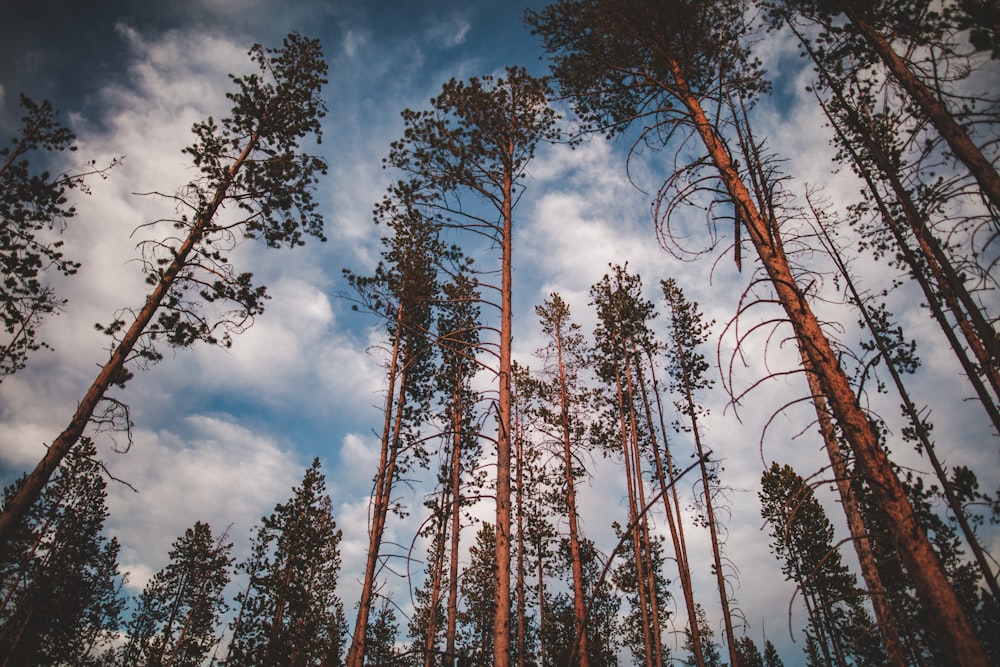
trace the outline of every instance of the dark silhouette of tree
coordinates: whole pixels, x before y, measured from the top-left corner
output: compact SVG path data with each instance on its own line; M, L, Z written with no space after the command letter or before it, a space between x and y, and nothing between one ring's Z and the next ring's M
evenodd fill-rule
M232 624L232 636L225 667L241 667L253 665L341 665L347 625L337 587L341 563L339 547L341 532L334 521L331 501L325 490L325 479L320 469L319 459L315 459L288 502L276 504L273 514L263 518L252 545L252 553L241 569L251 577L249 587L236 598L241 609Z
M326 167L324 160L300 152L300 142L310 134L318 138L325 107L319 95L327 69L319 43L292 33L279 50L254 46L250 52L261 73L232 78L237 90L228 94L234 105L229 116L218 122L213 118L194 124L195 143L185 149L199 175L170 199L181 216L171 221L178 234L143 244L143 264L151 291L139 310L125 310L111 323L100 328L113 339L111 356L84 395L65 430L49 445L47 452L0 515L0 544L5 542L66 454L77 444L112 386L122 386L131 375L128 365L160 360L157 342L183 348L199 341L229 346L232 334L247 328L266 300L266 287L255 284L250 272L238 272L228 259L228 251L245 239L261 238L271 247L302 245L306 235L322 238L322 220L313 197L313 188ZM218 214L226 206L241 213L236 220ZM111 412L123 404L111 401Z
M855 575L842 563L839 552L833 542L833 528L812 489L791 467L774 464L762 475L760 496L762 517L771 525L772 550L783 562L782 570L788 579L794 581L805 599L809 618L809 633L819 648L826 664L881 664L886 660L880 636L858 597Z
M127 630L129 641L123 650L120 663L123 667L141 664L151 667L199 667L219 640L216 631L221 616L229 609L223 593L230 579L232 544L224 541L227 537L214 538L209 524L198 522L175 541L169 555L170 561L166 567L155 574L145 588Z
M49 232L63 230L68 220L76 216L77 211L70 199L73 191L87 192L86 177L103 176L120 161L114 160L107 168L99 169L93 160L80 171L53 174L43 168L45 164L76 150L74 133L59 123L51 102L36 103L22 95L19 102L25 113L18 133L7 147L0 148L0 272L4 276L0 286L0 319L3 325L3 334L0 338L0 381L24 367L30 353L48 345L38 338L38 327L46 316L59 311L66 303L45 280L45 272L52 271L65 275L73 275L81 265L63 255L63 241L51 238Z
M0 664L5 667L43 665L97 665L101 656L110 650L125 602L121 589L124 580L118 573L118 541L103 534L104 523L108 515L103 467L96 459L96 447L86 438L67 458L43 493L33 505L8 542L0 546ZM4 490L5 502L16 493L20 481Z
M473 664L489 665L493 657L494 625L494 618L497 614L494 593L495 588L496 552L496 530L491 524L483 522L469 551L469 562L461 575L460 590L464 605L458 616L459 628L459 652L463 659L471 660Z
M621 644L619 613L621 605L621 597L610 582L601 580L603 558L590 539L581 538L580 549L584 588L587 594L587 603L585 621L588 634L588 662L593 667L609 667L617 664L617 654ZM546 612L543 617L541 632L546 649L542 667L556 667L577 664L577 638L574 605L571 597L564 592L559 592L546 600ZM571 557L568 540L562 539L556 551L558 576L566 582L572 577Z

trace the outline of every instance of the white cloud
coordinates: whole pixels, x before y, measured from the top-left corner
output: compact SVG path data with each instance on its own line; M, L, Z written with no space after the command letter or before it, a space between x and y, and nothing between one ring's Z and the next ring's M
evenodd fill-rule
M164 565L171 542L197 521L207 521L218 536L231 524L231 538L237 545L238 555L245 555L249 534L262 515L291 495L291 487L300 480L305 465L284 446L248 430L228 418L194 415L178 423L176 431L137 431L131 453L108 457L108 466L113 475L138 489L138 494L120 484L110 483L108 528L122 543L122 570L131 571L130 586L141 590L147 577Z

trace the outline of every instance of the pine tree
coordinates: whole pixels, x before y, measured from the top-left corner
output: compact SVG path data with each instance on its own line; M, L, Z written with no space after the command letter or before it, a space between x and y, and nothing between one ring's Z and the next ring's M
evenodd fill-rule
M709 367L699 348L707 342L711 324L704 322L697 303L688 301L680 287L671 279L661 281L662 292L668 305L672 334L667 349L669 361L668 371L672 380L670 388L682 396L674 403L680 415L676 423L677 430L690 433L695 443L695 454L698 458L701 473L703 494L700 505L704 508L704 520L711 537L714 571L717 582L730 661L735 665L739 664L730 603L730 595L724 570L718 525L715 510L716 497L719 491L718 464L711 461L703 443L701 422L708 413L695 399L695 393L711 388L714 384L705 374Z
M762 477L760 497L763 517L771 524L772 549L783 562L782 569L787 578L795 582L806 601L811 635L827 663L836 664L883 664L885 657L878 632L860 601L855 577L842 562L839 553L833 545L833 529L811 487L790 467L773 464Z
M769 85L749 46L753 32L743 0L636 2L632 0L562 0L528 16L530 22L543 37L563 94L570 99L592 130L616 134L637 126L641 136L655 135L684 142L685 151L697 141L705 151L669 174L655 208L662 241L670 238L671 212L690 200L707 194L716 215L731 209L736 230L744 230L797 338L807 343L805 349L845 441L853 450L858 471L868 482L884 512L894 520L901 557L924 605L931 609L942 640L958 665L982 667L987 663L982 647L907 497L905 491L826 334L810 303L808 284L802 284L782 245L774 196L778 185L771 178L759 179L767 170L756 155L760 142L743 142L749 171L743 174L733 155L747 134L746 110Z
M579 412L588 408L589 396L582 391L580 373L586 360L586 350L579 326L571 322L569 307L558 294L553 293L544 304L535 309L549 343L543 351L547 358L547 373L552 376L549 383L538 382L542 417L548 426L558 430L558 449L562 459L562 481L560 497L564 500L564 510L568 526L568 543L572 574L573 608L575 624L574 635L581 637L577 652L580 667L589 667L589 654L585 621L586 605L580 544L581 538L578 523L577 478L587 473L582 465L577 443L584 442L584 424Z
M310 135L318 138L325 107L319 95L327 69L319 43L294 34L285 39L283 48L266 50L257 44L249 51L261 73L232 78L238 92L228 94L234 104L231 114L217 123L213 118L194 124L195 143L186 149L199 175L171 198L181 216L173 222L176 229L168 238L143 244L143 265L151 290L142 308L122 310L136 315L131 322L123 315L101 329L113 339L111 356L84 395L65 430L50 445L45 454L0 515L0 544L6 541L66 454L77 444L112 386L122 386L132 374L127 366L160 360L157 342L183 348L199 341L229 346L232 334L247 329L267 298L265 286L255 285L250 272L237 272L222 248L231 248L244 239L262 238L269 247L303 245L305 236L323 237L323 221L312 194L319 175L326 172L325 160L299 152L301 140ZM225 207L241 213L241 219L219 219L219 212Z
M473 664L490 664L493 656L494 626L494 618L496 614L495 579L497 566L496 545L496 528L487 522L483 522L469 551L469 563L462 573L460 584L461 595L464 602L464 608L459 614L459 652L463 659L471 660Z
M624 469L629 512L626 533L631 539L631 556L637 570L636 607L640 615L644 646L642 652L648 665L662 665L661 612L656 593L655 574L649 566L650 532L643 463L657 447L648 400L645 361L658 346L649 327L654 311L653 304L642 297L642 284L639 276L631 274L622 266L613 266L611 272L591 288L592 304L597 309L598 323L595 333L594 361L596 374L602 383L604 413L594 432L608 452L620 450Z
M736 643L737 648L738 664L739 667L765 667L764 659L756 645L749 637L743 636L738 639Z
M603 578L603 558L592 541L581 537L579 548L583 582L586 593L585 623L588 635L588 662L593 667L609 667L617 665L617 654L622 646L620 620L621 597L609 581ZM546 648L544 658L541 662L543 667L563 667L577 663L579 646L573 601L565 592L559 592L546 600L546 608L541 626L542 642ZM567 539L562 539L556 551L557 574L566 584L572 577L572 557Z
M216 630L221 616L229 609L223 594L230 578L232 544L223 542L227 536L215 539L208 524L198 521L172 544L167 566L154 575L145 588L128 628L129 641L122 653L121 666L144 664L150 667L199 667L218 641Z
M397 650L396 643L398 632L398 625L393 607L389 600L384 600L375 613L373 621L367 625L368 635L365 644L366 648L365 652L367 664L383 667L402 667L404 663Z
M699 628L699 634L702 639L702 645L704 664L708 667L723 667L724 665L718 644L714 640L714 634L701 605L697 605L695 618L691 623ZM688 651L688 655L682 664L688 667L694 667L699 664L694 652L693 636L690 629L686 629L683 648Z
M554 126L556 115L548 103L549 90L546 81L529 76L523 68L509 68L504 77L471 78L467 83L453 80L445 84L440 95L431 101L432 109L422 112L404 111L405 136L393 144L387 163L411 175L421 184L427 206L448 224L465 228L476 238L493 242L500 249L499 336L495 350L498 398L496 513L497 546L495 635L492 642L495 667L509 667L511 656L511 422L512 260L514 209L522 191L527 167L539 143L557 136ZM469 194L481 206L463 204Z
M65 303L45 281L45 272L52 271L66 276L75 274L80 265L63 254L63 240L47 240L46 230L61 230L77 212L70 200L72 191L88 192L85 180L88 176L104 176L107 169L97 169L94 162L89 163L83 172L55 174L39 169L39 163L76 150L74 134L57 120L57 114L48 100L39 104L22 95L19 102L25 113L19 132L8 147L0 148L0 272L5 277L0 284L0 321L4 325L0 343L0 381L24 367L29 354L48 345L38 338L38 327L45 317L60 310Z
M241 567L251 578L249 588L236 598L241 609L231 625L232 636L225 667L244 667L282 664L291 667L310 665L340 665L345 642L346 624L342 603L336 592L341 562L339 547L341 532L334 521L331 501L325 490L325 481L318 457L307 470L300 486L293 489L293 495L288 502L278 504L271 515L263 518L253 542L251 556Z
M108 649L118 627L125 600L121 593L123 579L118 573L119 542L102 534L107 513L105 483L93 443L85 439L66 459L43 494L32 507L12 540L0 548L0 656L5 667L57 664L70 665L95 665L103 649ZM17 491L15 485L4 490L5 501Z
M387 388L382 429L379 465L374 478L371 502L368 551L354 632L347 660L349 667L360 667L364 661L368 619L374 593L374 584L382 564L381 553L382 541L389 515L393 508L393 485L417 463L425 463L427 458L420 429L427 417L433 367L433 350L430 340L433 305L439 297L438 264L448 251L439 238L437 225L423 216L413 205L412 194L403 184L397 184L376 210L393 232L391 237L383 237L383 258L372 277L361 277L345 271L363 306L384 320L391 343L387 369Z
M770 640L765 640L764 663L765 667L784 667L784 664L777 652L777 651L773 644Z

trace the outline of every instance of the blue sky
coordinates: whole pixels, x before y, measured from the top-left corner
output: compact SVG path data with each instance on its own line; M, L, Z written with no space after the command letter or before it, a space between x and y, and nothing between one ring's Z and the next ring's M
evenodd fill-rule
M55 350L36 353L26 370L0 384L0 468L6 482L34 465L106 358L106 343L92 325L110 320L118 309L141 304L145 287L136 263L134 227L169 213L169 203L134 192L170 191L190 179L191 170L181 154L196 120L226 112L227 74L250 71L246 51L255 42L275 47L291 29L322 40L331 67L322 151L332 167L318 194L326 217L328 242L290 251L243 245L235 255L238 265L265 280L272 297L266 311L229 351L202 347L173 352L148 372L140 373L119 396L132 406L136 441L127 456L105 450L110 469L140 492L111 484L109 530L123 542L122 562L136 590L164 563L170 542L197 520L209 520L217 531L230 525L240 554L257 519L287 497L314 455L322 458L344 539L343 599L351 610L364 555L367 496L374 467L383 379L375 322L350 310L340 270L370 271L381 249L370 212L390 181L380 162L402 130L401 109L423 109L445 80L500 72L509 64L545 74L540 44L522 24L524 3L217 0L147 3L112 0L94 3L15 3L0 26L0 137L11 137L19 93L51 99L80 139L75 159L125 159L104 181L95 181L65 233L67 254L84 263L77 277L52 280L69 301L65 312L47 322L42 334ZM650 196L628 182L625 170L627 146L596 138L576 148L544 147L532 165L515 232L515 356L527 364L542 341L532 307L559 290L588 335L594 330L588 291L614 261L643 276L651 300L660 279L672 276L717 324L709 356L749 280L721 248L698 262L681 262L658 247L650 213ZM792 591L769 552L755 496L761 469L774 458L808 475L825 464L808 409L794 408L771 419L774 410L803 393L802 377L773 380L750 394L736 412L720 391L705 400L713 412L706 437L724 461L729 507L728 555L740 573L736 595L753 639L772 638L790 666L800 660L803 636L790 641L786 616ZM944 459L979 470L984 489L998 488L997 444L974 405L962 399L971 395L914 292L901 290L889 305L919 343L925 366L913 389L932 409ZM788 162L799 188L819 185L839 207L853 200L858 184L831 166L826 130L805 89L809 77L792 45L773 39L759 47L782 96L765 102L757 112L759 131ZM583 528L608 549L611 522L623 518L621 474L613 463L597 461L593 478L581 493ZM746 387L768 369L796 366L794 349L760 339L735 369L737 386ZM661 158L641 155L632 163L632 177L645 192L655 192L663 177ZM715 621L712 575L706 564L694 582ZM409 544L419 516L391 525L387 541ZM825 305L820 315L844 325L843 340L852 341L853 314ZM862 261L857 264L871 288L890 279L885 267ZM693 562L708 562L707 539L695 538ZM701 239L703 213L679 220ZM897 399L875 396L872 403L895 416ZM822 491L841 536L845 533L831 493ZM922 470L927 466L898 446L897 458ZM403 498L419 509L423 491L419 486ZM728 360L732 336L719 342L720 358ZM390 581L405 605L406 582Z

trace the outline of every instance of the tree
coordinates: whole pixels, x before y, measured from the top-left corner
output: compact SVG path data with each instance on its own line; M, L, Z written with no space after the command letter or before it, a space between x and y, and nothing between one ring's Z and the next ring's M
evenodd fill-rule
M395 613L389 600L383 600L383 604L379 606L375 614L374 621L367 625L368 636L365 643L366 649L365 653L368 664L384 667L402 667L404 663L396 648L396 640L398 632L398 625Z
M621 604L621 597L610 582L603 577L604 558L597 550L593 542L585 537L580 539L580 553L584 586L587 595L585 620L588 636L588 662L593 667L610 667L618 664L617 655L622 644L621 639L619 615ZM543 644L546 648L544 659L541 663L543 667L561 667L574 664L579 658L574 605L566 593L560 592L547 600L541 630ZM568 541L563 538L556 549L558 575L565 581L571 576L571 557Z
M543 330L549 341L543 352L547 355L548 372L552 377L550 384L538 383L543 403L542 416L547 424L557 429L559 446L562 462L563 483L560 495L564 500L564 509L568 525L568 540L572 577L574 628L574 636L580 637L576 652L580 667L589 667L589 652L587 644L586 609L576 490L576 478L585 473L574 445L583 440L583 424L577 412L587 404L587 396L581 391L579 375L585 361L586 350L579 326L571 321L569 307L558 294L553 293L544 304L535 308Z
M347 659L349 667L360 667L364 661L368 619L374 593L374 584L382 563L380 552L388 515L394 507L393 484L417 462L425 462L427 457L419 427L427 416L433 368L433 348L430 340L434 302L439 299L438 263L449 252L438 237L438 228L413 206L412 194L404 184L398 184L376 210L392 231L392 237L383 237L383 258L372 277L361 277L346 271L347 279L357 291L361 304L385 321L391 344L387 366L387 387L382 430L379 465L374 477L371 498L368 552L353 636Z
M695 618L691 624L699 628L699 634L702 639L702 645L704 664L708 667L723 667L722 657L718 645L713 640L714 634L701 605L697 605ZM685 641L683 647L689 654L682 664L688 667L694 667L699 664L694 653L693 635L690 629L685 629Z
M30 353L48 345L37 338L38 326L46 316L59 311L65 303L45 280L47 270L68 276L75 273L80 265L62 254L63 240L51 240L47 232L62 229L77 213L69 198L73 190L87 192L85 177L96 175L103 177L117 159L107 169L98 169L92 161L83 172L54 174L38 167L65 153L76 151L74 134L59 123L51 102L36 103L22 95L19 102L25 112L20 130L9 146L0 149L0 271L4 277L0 287L0 313L4 334L0 342L0 381L24 367Z
M755 643L749 637L743 636L738 639L736 643L737 648L738 664L739 667L765 667L764 659L761 655Z
M639 276L628 273L626 267L618 265L591 288L592 305L597 309L598 323L595 332L594 362L596 374L603 384L604 415L595 432L609 452L620 447L624 466L629 515L625 534L631 537L633 561L636 569L636 606L641 616L639 627L643 634L643 653L647 665L662 665L661 619L651 555L651 544L642 461L657 445L648 421L641 418L643 411L648 405L643 377L646 373L643 364L648 352L658 348L648 325L654 314L653 304L641 296L642 286Z
M772 463L771 468L762 475L760 496L762 517L771 525L772 549L783 562L782 569L788 579L794 581L806 600L811 636L821 651L827 664L882 664L885 660L884 650L879 644L880 637L859 600L855 576L843 564L833 541L833 529L811 487L790 467Z
M241 609L231 625L232 635L226 667L282 664L291 667L310 665L340 665L346 632L343 606L336 592L341 562L339 547L341 534L333 518L331 501L325 490L325 482L318 457L306 471L301 486L295 488L289 502L276 504L273 514L264 518L253 541L251 557L241 567L250 577L249 588L236 597Z
M427 206L439 214L446 223L461 226L500 247L499 336L496 346L497 404L498 435L497 440L496 529L497 533L496 612L493 641L494 663L497 667L510 665L511 564L511 383L513 210L519 198L526 168L540 142L556 137L555 114L548 104L549 89L546 80L533 78L522 68L508 68L504 77L471 78L468 83L452 80L445 84L440 95L430 101L433 109L421 112L404 111L405 137L393 144L387 163L412 175L421 184ZM463 206L463 194L471 194L482 206Z
M96 665L102 649L109 649L125 603L120 589L125 580L118 572L118 541L104 536L103 529L108 513L106 506L106 485L93 443L86 439L65 461L46 490L34 504L12 540L0 547L0 657L3 666L57 665ZM4 490L5 501L16 493L17 484Z
M5 542L66 454L76 445L112 386L122 386L130 376L129 364L157 361L162 355L155 346L159 341L182 348L198 341L229 346L232 334L247 328L266 300L266 287L253 284L252 273L235 271L226 254L243 239L262 238L269 247L303 245L306 234L322 238L322 221L312 194L318 175L326 172L326 162L299 151L300 143L308 135L320 136L320 120L326 109L319 95L327 68L318 42L292 33L279 50L254 46L250 52L261 73L231 78L238 91L227 94L234 104L231 114L217 123L212 117L194 125L195 143L184 150L198 171L198 177L170 198L182 214L171 222L179 234L144 244L143 263L147 281L152 287L143 305L130 322L123 315L101 329L113 338L111 355L81 400L66 429L49 445L47 452L0 515L0 543ZM227 204L241 215L235 220L220 213Z
M497 613L494 593L497 564L496 555L497 542L495 526L483 521L469 552L469 563L461 575L460 590L465 607L458 615L460 640L459 651L463 659L471 660L473 664L482 665L490 664L493 656L494 626L494 619Z
M775 182L762 189L758 180L747 184L733 156L735 148L723 133L740 129L730 124L733 109L743 109L768 87L758 62L753 59L748 43L747 10L742 0L684 2L669 0L652 4L630 0L563 0L529 16L529 21L545 40L562 93L574 100L576 109L592 128L615 134L638 124L642 136L672 139L697 139L705 152L679 167L669 178L657 208L659 223L669 226L669 214L698 194L713 197L712 210L729 207L737 229L746 228L750 242L797 338L801 340L843 436L853 450L858 472L867 480L881 506L897 527L900 555L924 605L932 610L941 636L958 665L986 665L984 652L883 448L810 302L807 286L801 285L784 251L773 206ZM670 235L665 227L660 238Z
M996 210L1000 209L1000 175L947 104L947 96L942 93L942 83L938 68L931 69L931 74L922 76L912 54L925 52L954 53L953 45L949 44L954 26L947 25L948 12L928 11L925 3L908 0L895 0L874 5L847 0L826 1L780 2L780 8L818 24L825 33L821 37L839 47L840 35L846 36L847 48L831 48L826 55L867 63L880 62L886 73L905 93L924 118L931 123L948 146L952 154L965 165L978 184L984 199ZM969 99L961 99L960 103L968 110ZM843 18L849 22L849 28L840 24ZM834 66L828 62L823 62L822 67Z
M662 293L668 305L671 327L671 339L667 346L669 356L668 371L672 380L670 389L682 395L675 405L681 417L676 422L677 431L690 432L695 444L695 451L701 472L705 521L710 533L714 566L731 664L740 665L730 606L730 597L723 565L718 526L715 514L715 497L719 490L718 464L710 461L708 452L704 448L702 431L699 421L708 414L706 410L695 401L695 392L712 388L713 382L704 375L710 366L698 348L707 342L712 323L705 323L697 303L688 301L683 292L673 279L661 280Z
M778 654L776 649L770 640L765 640L764 665L766 667L784 667L783 662Z
M169 556L170 562L152 578L145 588L128 628L129 641L122 653L122 666L143 664L152 667L199 667L218 640L216 629L220 616L229 609L223 594L230 578L232 544L223 542L227 537L214 538L209 525L198 521L173 543Z

